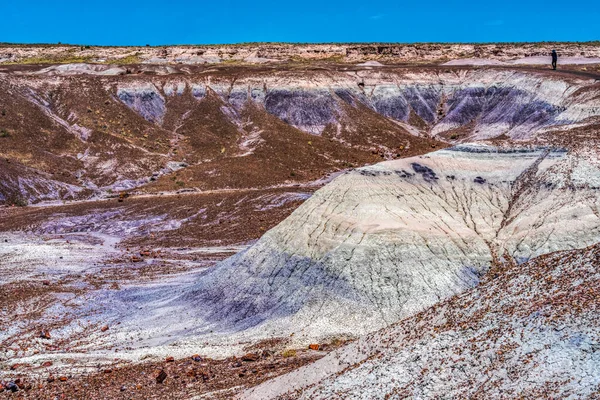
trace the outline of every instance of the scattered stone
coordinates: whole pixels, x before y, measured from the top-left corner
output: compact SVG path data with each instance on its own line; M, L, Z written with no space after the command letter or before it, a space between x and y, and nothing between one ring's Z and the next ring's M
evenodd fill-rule
M48 367L53 365L54 364L50 361L45 361L47 362L44 362L40 365L43 367Z
M106 325L104 325L101 329L102 332L104 332L108 330L110 328Z
M201 356L197 354L195 354L190 358L194 361L197 362L201 362L203 360Z
M18 385L14 382L13 383L12 381L7 384L6 388L12 392L17 392L19 389Z
M268 349L264 349L262 352L262 356L263 358L267 358L273 356L275 354L274 351Z
M307 347L311 350L316 350L316 351L320 350L320 345L318 344L311 344Z
M258 361L260 357L258 354L254 353L249 353L242 356L242 360L247 362L251 362Z
M157 376L156 378L156 382L159 384L161 384L167 377L167 375L165 371L163 370L161 370Z
M170 356L168 356L165 361L168 362L172 362L176 361L174 359L174 357Z
M120 391L122 392L126 391L127 387L126 389L126 386L121 386Z
M69 379L65 376L60 376L58 379L63 382L67 381Z
M45 339L50 339L51 337L51 336L48 330L42 330L40 334L40 338Z
M49 377L48 375L47 382L50 383L51 383L55 381L55 379L51 374Z
M426 182L431 182L438 179L435 172L430 168L426 166L413 162L411 166L415 172L421 174Z
M480 184L484 184L486 181L487 180L479 176L477 176L474 180L474 182Z

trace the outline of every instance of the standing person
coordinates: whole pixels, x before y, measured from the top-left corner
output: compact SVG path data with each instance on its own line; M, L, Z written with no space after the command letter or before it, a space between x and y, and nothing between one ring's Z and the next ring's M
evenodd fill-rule
M558 56L556 50L552 50L551 57L552 55L552 66L553 70L556 70L557 64L557 60Z

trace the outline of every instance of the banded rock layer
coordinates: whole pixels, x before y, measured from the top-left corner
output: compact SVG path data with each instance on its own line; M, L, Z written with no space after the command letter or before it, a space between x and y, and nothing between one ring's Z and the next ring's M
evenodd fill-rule
M161 87L165 95L183 95L188 89L197 98L203 98L208 91L213 91L233 107L230 115L234 115L249 103L260 105L269 113L289 124L308 133L320 134L329 126L337 127L338 134L343 125L353 126L348 107L357 108L365 107L391 120L408 124L422 134L438 135L461 128L462 139L485 139L503 135L516 139L529 139L542 128L579 122L600 115L600 100L597 94L597 84L592 81L549 78L542 74L507 70L436 70L413 72L398 70L375 71L367 69L346 71L342 70L305 73L294 71L282 71L266 74L260 73L228 79L221 77L208 77L203 80L173 79ZM140 81L118 89L120 98L150 120L160 119L165 111L160 87L145 86ZM154 114L148 116L148 109L154 109Z
M128 190L143 187L148 191L190 189L252 188L316 180L335 170L424 153L443 143L495 138L527 140L544 138L545 132L577 124L595 123L600 115L599 82L566 73L549 76L545 73L503 69L474 70L461 68L384 68L337 66L327 70L312 69L268 68L195 71L172 68L163 75L131 75L115 76L89 75L50 76L40 73L0 73L0 160L6 167L1 168L0 201L9 203L14 199L32 202L43 200L101 197L109 191ZM189 167L171 179L182 166Z
M498 152L493 148L470 145L411 158L382 163L348 172L318 191L289 217L262 237L255 245L224 262L199 280L196 289L186 295L201 315L227 329L239 330L257 326L274 334L296 333L296 337L310 340L336 334L361 334L387 325L476 285L491 266L505 260L520 262L553 251L580 248L596 243L600 237L600 169L585 159L562 151L533 150Z

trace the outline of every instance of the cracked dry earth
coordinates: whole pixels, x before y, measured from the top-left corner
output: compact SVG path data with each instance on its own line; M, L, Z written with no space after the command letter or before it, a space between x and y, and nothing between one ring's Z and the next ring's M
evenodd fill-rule
M600 231L600 78L588 64L554 72L523 66L357 65L364 55L350 55L352 64L327 61L217 65L145 63L125 66L99 64L5 65L0 70L0 325L0 398L180 398L248 399L291 398L562 398L596 397L598 390L597 266Z

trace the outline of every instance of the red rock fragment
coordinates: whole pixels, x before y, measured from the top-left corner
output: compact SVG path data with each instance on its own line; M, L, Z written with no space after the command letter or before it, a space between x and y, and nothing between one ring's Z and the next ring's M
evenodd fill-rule
M45 361L47 362L44 362L40 365L43 367L48 367L53 365L54 364L50 361Z
M202 361L202 357L200 355L196 354L194 354L191 358L193 361L198 362Z
M174 362L174 357L170 356L168 357L167 357L165 361L168 362Z
M318 344L311 344L307 347L311 350L320 350L320 345Z
M108 330L109 329L108 325L104 325L101 329L102 332L104 332Z
M58 379L63 382L67 381L69 379L65 376L60 376Z

